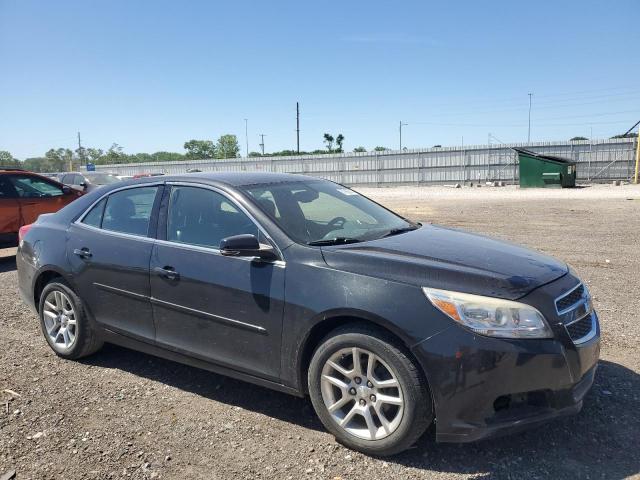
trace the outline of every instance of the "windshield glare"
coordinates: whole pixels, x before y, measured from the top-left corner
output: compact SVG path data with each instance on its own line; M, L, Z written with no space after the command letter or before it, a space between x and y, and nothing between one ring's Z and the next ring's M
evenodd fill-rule
M363 241L379 238L396 229L411 228L412 224L374 202L352 190L328 181L289 182L273 184L250 185L243 188L270 217L295 241L306 244L339 238L344 238L354 241Z
M105 185L115 183L120 181L116 176L109 174L86 174L85 176L92 184L99 185Z

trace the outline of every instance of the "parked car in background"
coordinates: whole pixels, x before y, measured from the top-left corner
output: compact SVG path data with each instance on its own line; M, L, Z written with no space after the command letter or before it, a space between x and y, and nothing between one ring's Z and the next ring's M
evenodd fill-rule
M45 173L41 173L39 174L48 178L53 179L57 181L59 181L60 177L61 174L56 172L49 172Z
M155 172L157 173L141 173L133 175L132 179L133 178L136 179L149 177L162 176L166 174L159 172Z
M109 173L97 172L66 172L59 175L62 183L80 191L88 192L105 185L119 182L122 180L117 176Z
M369 454L390 455L408 448L433 424L437 441L467 442L517 430L579 411L594 379L600 344L599 324L587 287L565 263L526 248L460 230L411 222L347 187L299 174L230 173L172 175L107 186L24 230L16 261L21 296L38 313L44 337L57 356L73 360L96 352L105 340L300 396L309 395L321 422L341 443Z
M0 248L10 247L18 245L18 233L21 227L35 222L40 214L55 212L82 195L82 192L78 192L50 178L30 172L16 169L9 169L0 167Z

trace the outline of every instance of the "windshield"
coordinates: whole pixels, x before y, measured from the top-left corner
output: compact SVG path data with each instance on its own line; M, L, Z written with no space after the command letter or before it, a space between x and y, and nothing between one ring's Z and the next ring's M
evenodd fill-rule
M92 184L99 185L105 185L115 183L120 181L120 179L114 175L101 173L96 174L85 174L85 176Z
M257 204L292 238L299 243L325 245L356 242L375 239L407 229L412 229L416 226L365 197L350 189L328 181L319 180L315 181L250 185L242 188L255 199Z

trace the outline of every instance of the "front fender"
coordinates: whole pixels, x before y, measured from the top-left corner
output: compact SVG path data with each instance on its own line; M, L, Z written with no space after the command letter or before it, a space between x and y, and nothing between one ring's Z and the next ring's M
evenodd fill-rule
M302 379L309 349L309 341L318 342L317 334L320 330L323 336L328 330L320 325L336 328L341 322L356 319L375 324L391 332L409 348L451 325L451 321L433 307L420 288L412 285L351 272L345 272L328 267L323 260L297 261L287 262L285 295L286 301L283 322L282 361L281 373L283 384L302 390L304 383Z

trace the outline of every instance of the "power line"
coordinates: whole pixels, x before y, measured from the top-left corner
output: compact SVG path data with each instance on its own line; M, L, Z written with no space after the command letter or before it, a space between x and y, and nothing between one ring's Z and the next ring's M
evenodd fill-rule
M624 136L628 135L630 132L636 128L636 126L640 125L640 120L634 124L631 128L626 131L623 135Z

